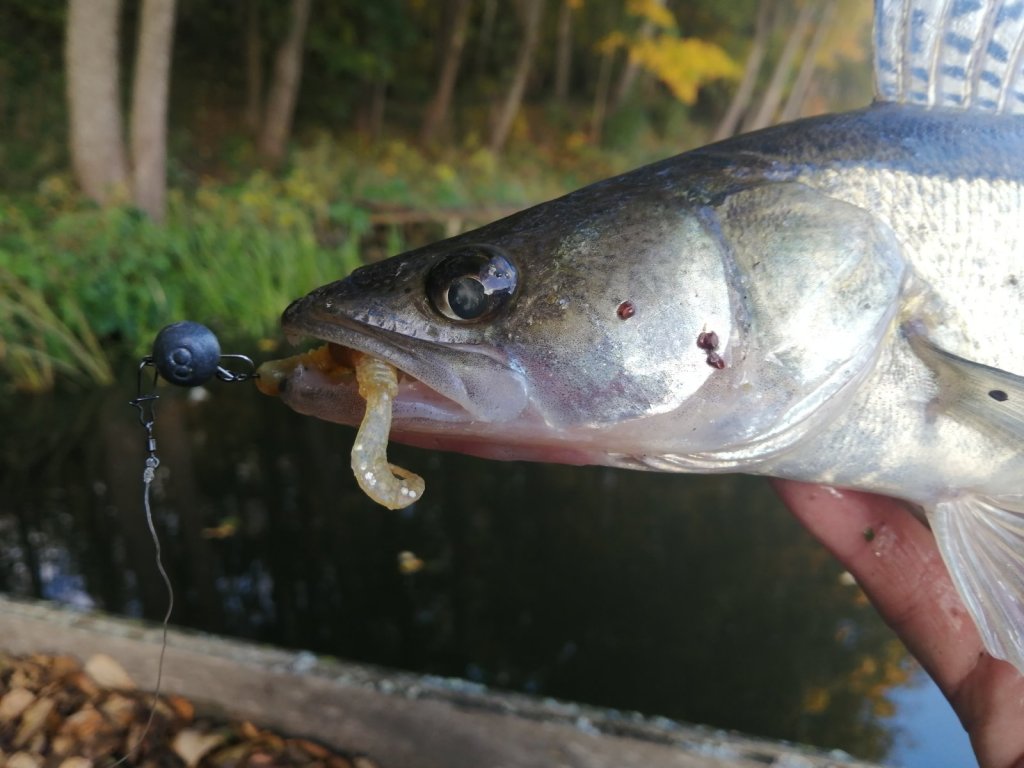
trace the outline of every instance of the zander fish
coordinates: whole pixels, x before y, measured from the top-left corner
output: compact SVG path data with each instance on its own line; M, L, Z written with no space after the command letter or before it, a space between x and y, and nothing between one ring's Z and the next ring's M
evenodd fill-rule
M748 472L867 490L907 499L923 508L951 574L991 653L1024 670L1024 184L1024 14L1018 2L879 0L875 20L876 103L860 111L803 120L720 142L599 183L464 234L361 269L294 302L283 315L287 333L329 341L327 359L354 349L387 362L400 372L391 436L401 442L492 457L689 472ZM266 366L290 408L329 420L358 424L364 407L350 378L300 360Z

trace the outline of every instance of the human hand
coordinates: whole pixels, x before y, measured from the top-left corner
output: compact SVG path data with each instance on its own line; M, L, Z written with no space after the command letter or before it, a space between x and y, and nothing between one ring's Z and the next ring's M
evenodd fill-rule
M938 685L963 723L982 768L1024 768L1024 677L1010 664L987 654L973 622L959 597L946 570L931 532L901 501L881 496L775 479L775 489L796 517L850 572L881 615Z

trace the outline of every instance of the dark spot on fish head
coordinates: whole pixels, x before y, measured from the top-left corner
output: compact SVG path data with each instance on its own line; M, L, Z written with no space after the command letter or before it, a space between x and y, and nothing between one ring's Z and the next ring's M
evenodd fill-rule
M872 527L869 526L864 529L862 533L863 538L867 542L871 542L875 537L875 533Z
M717 335L714 331L703 331L698 335L697 342L698 348L710 352L716 350L719 345L719 339Z
M1004 402L1008 400L1008 395L1004 390L995 389L988 392L988 395L994 400L1000 402Z
M723 358L714 351L708 351L706 363L713 368L720 370L725 368L726 364Z
M634 316L636 311L635 305L630 301L626 300L619 304L616 311L617 316L622 320L626 320Z

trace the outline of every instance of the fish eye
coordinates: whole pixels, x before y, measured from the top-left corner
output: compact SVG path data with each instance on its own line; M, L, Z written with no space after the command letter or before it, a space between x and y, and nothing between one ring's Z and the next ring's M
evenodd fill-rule
M492 317L506 304L516 291L518 281L516 268L500 249L484 245L475 245L458 249L445 256L432 268L427 277L427 292L432 305L439 313L452 320L462 323L478 322Z

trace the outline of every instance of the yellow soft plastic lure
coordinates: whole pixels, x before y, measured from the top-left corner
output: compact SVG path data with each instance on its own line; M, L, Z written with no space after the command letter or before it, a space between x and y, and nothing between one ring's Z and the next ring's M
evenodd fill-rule
M353 359L360 396L366 400L366 409L351 452L351 465L359 485L370 498L389 509L402 509L421 497L425 487L424 480L416 474L388 462L386 452L392 420L392 405L398 389L396 368L381 360L364 354L355 354Z

